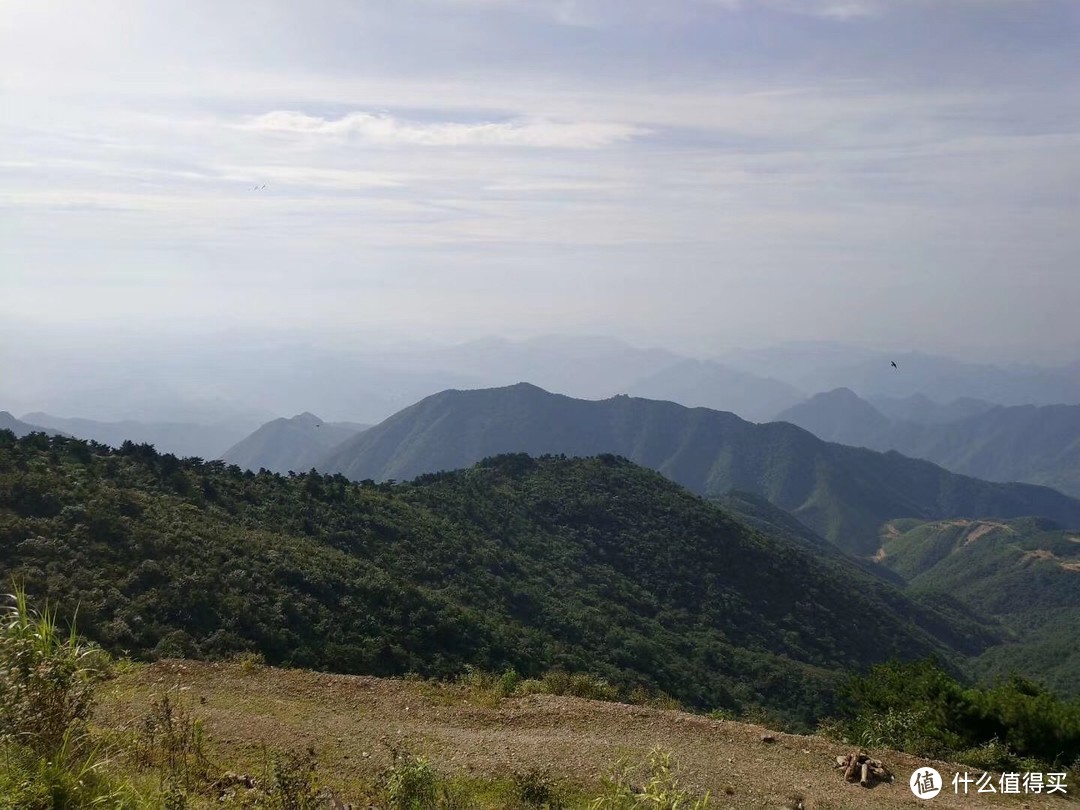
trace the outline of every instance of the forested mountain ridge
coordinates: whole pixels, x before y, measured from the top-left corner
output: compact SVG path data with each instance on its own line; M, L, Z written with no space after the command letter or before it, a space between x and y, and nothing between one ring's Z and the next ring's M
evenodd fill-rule
M598 401L576 400L523 383L505 388L442 392L420 401L335 449L316 466L322 471L343 474L355 480L405 480L427 472L464 468L487 456L505 453L592 455L611 453L623 456L705 496L718 496L734 489L756 493L789 512L845 550L870 555L878 548L878 530L885 521L902 517L920 518L1045 516L1068 526L1080 526L1080 502L1047 488L1029 485L990 483L952 473L925 461L824 442L805 430L788 423L751 424L730 413L624 396Z
M940 424L923 424L889 418L849 389L843 388L817 395L781 413L776 419L799 425L825 440L882 450L896 450L907 455L928 460L954 472L999 482L1018 481L1053 487L1075 497L1080 497L1080 405L1031 405L983 408L971 415Z
M79 629L108 647L141 655L203 657L255 649L273 663L347 672L452 674L466 665L536 674L558 666L664 692L698 707L763 705L805 722L825 711L839 673L892 657L952 656L946 620L839 557L822 557L798 542L754 532L717 508L656 474L612 456L587 459L501 457L458 472L427 476L409 485L357 485L340 476L251 474L218 462L180 460L131 443L117 451L75 440L0 433L0 573L26 583L33 595L69 612L78 604ZM877 631L871 635L850 632L850 615L874 615Z

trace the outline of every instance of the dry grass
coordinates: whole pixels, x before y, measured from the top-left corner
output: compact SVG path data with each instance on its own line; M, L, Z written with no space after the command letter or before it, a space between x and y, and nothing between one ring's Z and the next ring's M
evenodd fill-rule
M316 750L320 780L344 799L366 795L391 761L391 749L403 747L428 759L440 774L468 784L511 784L519 775L543 770L575 797L597 796L616 761L645 762L654 747L670 752L678 764L681 787L693 794L711 793L713 807L782 808L802 803L806 809L918 807L906 784L914 769L931 763L949 779L959 768L888 751L872 751L898 776L895 783L868 790L846 783L833 766L835 755L846 752L843 746L821 737L774 734L776 743L762 743L763 727L672 711L540 694L500 699L466 684L436 685L417 680L341 676L240 664L165 662L130 671L102 687L97 722L105 727L121 727L144 715L163 685L179 684L203 725L208 754L221 767L240 772L256 772L269 750ZM1050 797L953 796L949 787L926 807L1062 807L1066 803ZM488 806L505 806L504 795L493 789Z

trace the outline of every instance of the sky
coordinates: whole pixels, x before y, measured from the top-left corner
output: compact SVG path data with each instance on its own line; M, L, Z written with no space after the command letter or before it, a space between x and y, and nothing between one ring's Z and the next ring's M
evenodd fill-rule
M56 335L75 343L112 330L138 338L223 333L330 339L455 340L491 335L600 334L697 353L794 340L823 340L954 354L998 353L1010 360L1057 362L1080 355L1080 4L1073 0L263 0L155 2L0 0L0 317L8 335Z

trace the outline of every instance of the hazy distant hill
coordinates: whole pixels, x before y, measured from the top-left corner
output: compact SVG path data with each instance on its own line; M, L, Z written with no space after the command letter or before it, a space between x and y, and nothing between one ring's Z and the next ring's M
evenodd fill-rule
M952 471L994 481L1021 481L1054 487L1074 496L1080 496L1080 405L993 407L968 417L943 424L919 424L888 419L871 405L847 389L837 389L814 397L780 414L778 420L787 421L809 430L822 439L880 450L896 450L910 456L927 459Z
M904 398L920 393L936 402L951 402L965 397L1006 405L1070 403L1080 403L1080 377L1076 365L1050 368L1027 365L1004 366L969 362L954 358L918 352L890 353L839 344L805 342L780 345L764 349L732 351L717 357L719 361L735 368L784 381L804 391L825 391L845 386L869 398ZM891 361L897 361L898 369L891 368Z
M1062 530L1046 520L1021 519L1001 521L953 520L924 523L916 521L894 521L884 528L880 563L906 578L913 594L945 594L962 600L984 614L1000 619L1014 632L1010 643L987 652L978 662L982 673L1003 676L1012 671L1037 671L1053 688L1072 695L1080 695L1080 535Z
M816 436L827 441L875 449L889 449L887 444L882 446L882 440L894 426L894 422L848 388L839 388L832 391L818 394L779 413L774 420L780 422L789 422L810 431Z
M256 471L263 468L280 473L308 471L331 449L370 426L350 423L327 423L311 413L306 412L291 418L280 418L263 425L250 435L228 449L222 457L226 461L244 468Z
M0 544L0 577L18 578L66 614L78 607L81 626L109 648L159 656L218 656L255 648L274 663L373 674L454 675L468 665L535 676L555 667L596 674L622 686L661 689L693 706L734 708L765 704L803 721L820 716L831 688L845 673L894 656L911 660L935 653L954 660L949 623L837 554L824 555L779 535L767 537L651 471L611 456L588 459L501 457L461 470L394 487L358 486L324 476L247 475L219 465L181 461L133 446L121 452L90 452L75 440L15 441L0 433L0 517L7 537L34 539ZM850 616L873 617L873 633L851 632ZM87 542L89 520L97 542Z
M690 407L703 407L732 412L749 421L767 421L780 410L803 399L803 394L792 386L774 379L761 377L714 362L684 360L646 377L629 386L623 393L655 400L668 400Z
M920 431L901 431L896 443L903 442L909 454L929 459L958 472L998 481L1017 480L1050 486L1080 497L1080 405L1025 406L1000 407L954 423Z
M603 337L549 335L522 340L486 338L447 347L418 351L393 353L381 352L371 359L396 368L404 368L419 372L440 369L467 376L476 382L463 387L475 388L505 386L526 378L546 389L578 397L597 398L629 392L629 387L638 380L683 362L685 357L664 349L642 349L613 338ZM452 386L443 386L427 393L432 393Z
M1080 502L1052 490L1031 485L990 483L950 473L928 462L824 442L803 429L787 423L751 424L729 413L623 396L601 401L575 400L524 383L504 388L445 392L427 398L338 447L316 466L323 472L340 472L356 480L410 479L422 473L466 467L485 457L505 452L548 453L585 456L608 452L622 455L700 493L716 496L737 488L763 495L845 549L869 554L878 548L877 532L882 522L899 517L1006 516L1039 515L1080 527Z
M154 422L131 420L112 422L78 418L65 418L39 412L27 414L22 418L76 437L93 440L118 448L124 441L151 444L160 452L186 457L192 456L207 459L220 458L224 450L248 432L251 427L243 423L201 424L178 422Z
M924 424L944 424L975 416L998 406L994 403L969 397L963 397L947 403L939 403L922 394L915 394L907 397L890 397L882 396L870 398L870 403L880 412L891 420Z
M18 437L24 436L34 432L40 432L52 435L56 435L61 432L53 430L41 425L30 423L24 420L17 419L9 411L0 411L0 430L10 430Z

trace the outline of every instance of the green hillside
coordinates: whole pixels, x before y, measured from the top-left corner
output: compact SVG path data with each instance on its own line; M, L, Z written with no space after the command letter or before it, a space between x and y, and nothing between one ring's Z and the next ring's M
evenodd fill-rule
M986 675L1003 675L1015 670L1038 673L1041 680L1062 693L1080 696L1080 534L1062 531L1049 521L1032 519L1000 521L956 520L935 522L897 521L886 526L882 542L881 563L910 582L909 594L915 598L946 594L962 601L984 615L998 619L1010 632L1006 643L986 652L977 663L977 670Z
M819 555L782 536L766 537L656 474L611 456L589 459L505 457L405 485L356 485L341 476L252 474L217 462L182 461L130 443L118 451L73 440L0 434L0 576L24 581L35 598L78 613L79 629L108 648L144 656L205 657L255 649L275 664L357 673L450 675L469 665L534 675L556 668L593 673L621 686L661 690L697 708L767 706L790 719L807 722L828 708L830 691L842 672L894 657L950 656L946 640L959 632L934 613L911 603L892 586L848 563L841 555ZM850 616L874 616L875 633L852 632Z
M734 489L756 493L784 509L845 550L868 556L877 550L879 526L891 518L910 517L926 520L960 516L1011 517L1037 515L1080 527L1080 502L1043 487L990 483L954 474L927 462L824 442L804 430L788 423L751 424L730 413L623 396L601 401L579 400L552 394L525 383L505 388L464 391L446 391L427 398L338 447L318 465L320 470L341 473L355 480L406 480L423 473L466 467L490 455L513 452L586 456L612 452L652 469L699 494L716 497Z

